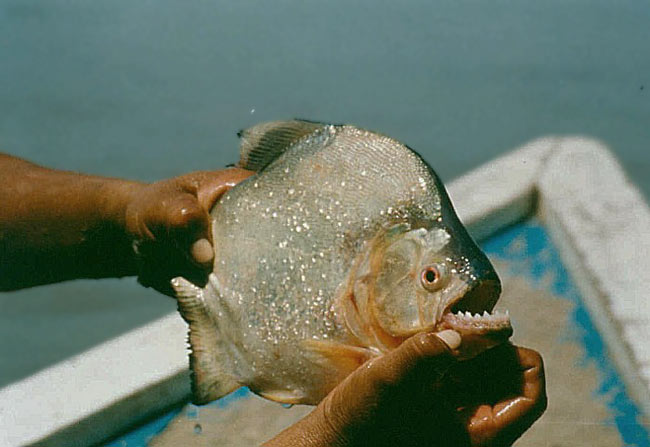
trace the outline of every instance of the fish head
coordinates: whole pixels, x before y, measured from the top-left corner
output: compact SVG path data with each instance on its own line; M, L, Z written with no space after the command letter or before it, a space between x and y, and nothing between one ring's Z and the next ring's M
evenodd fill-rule
M433 330L453 329L461 333L466 346L473 345L472 352L466 351L468 357L506 340L512 333L508 314L491 313L501 293L501 282L492 264L456 219L441 219L415 228L402 224L390 228L377 244L370 259L371 281L368 299L372 315L371 324L375 326L374 332L382 334L381 339L401 340L417 332Z

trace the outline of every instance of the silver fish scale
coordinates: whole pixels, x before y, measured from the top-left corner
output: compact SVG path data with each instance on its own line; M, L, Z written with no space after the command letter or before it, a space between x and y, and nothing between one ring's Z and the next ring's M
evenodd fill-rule
M256 363L274 362L277 372L278 360L271 355L273 346L297 345L301 339L345 341L346 334L338 324L332 309L337 288L347 280L352 263L366 242L375 236L378 230L394 223L438 219L440 215L440 198L435 183L423 161L405 146L390 138L350 126L326 126L323 130L302 139L262 171L230 190L212 212L216 252L215 271L227 300L241 306L240 329L244 346L258 353ZM296 359L284 359L290 365L302 362L297 354ZM270 365L254 364L259 370Z

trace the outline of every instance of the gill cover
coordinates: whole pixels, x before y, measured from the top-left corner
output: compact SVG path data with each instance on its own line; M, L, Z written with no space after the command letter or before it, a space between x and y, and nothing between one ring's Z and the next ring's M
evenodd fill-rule
M440 294L431 292L425 289L421 282L422 271L429 265L443 259L441 252L450 237L444 230L419 228L398 234L388 234L388 243L383 252L378 253L379 258L374 289L374 315L381 328L393 336L406 336L430 327L436 322L425 316L433 313L426 308L434 308L439 305Z

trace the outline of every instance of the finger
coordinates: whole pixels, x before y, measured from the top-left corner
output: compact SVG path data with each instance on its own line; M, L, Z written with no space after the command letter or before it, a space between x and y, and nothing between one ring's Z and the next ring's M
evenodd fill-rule
M436 333L436 336L444 342L447 346L452 351L456 349L460 346L461 342L461 337L459 333L453 330L446 330Z
M149 214L152 222L149 226L155 234L155 238L152 242L148 256L143 256L143 266L141 270L141 282L148 283L158 290L168 294L170 290L168 282L172 277L182 276L198 284L203 285L212 266L213 252L209 237L209 215L198 203L195 197L188 193L182 193L175 195L172 199L163 201Z
M503 344L487 351L470 360L460 361L448 371L445 381L445 388L447 392L448 400L458 407L467 408L469 412L481 404L493 404L501 400L505 397L512 397L520 394L522 383L522 375L519 369L519 362L516 348L509 344Z
M208 213L222 195L238 183L254 174L255 172L238 168L229 168L221 171L206 172L202 172L201 180L197 186L196 191L196 196L199 203Z
M535 351L523 348L517 348L516 352L523 381L520 395L502 400L493 406L482 405L476 409L468 424L468 429L474 445L509 445L514 441L539 418L546 408L547 401L546 396L543 363L541 356Z
M204 230L203 234L196 234L196 237L190 249L190 252L194 261L200 264L206 265L213 259L214 253L212 246L212 236L209 223L210 219L209 213L216 202L222 195L236 184L253 174L252 171L234 168L217 171L200 171L189 174L182 180L182 186L185 191L195 197L200 209L194 209L195 214L193 217L202 220Z
M146 287L151 287L168 296L174 296L174 292L170 284L171 277L180 276L190 277L191 272L196 272L197 268L189 263L178 249L172 245L151 241L145 241L140 244L138 260L139 260L139 267L138 282Z
M192 248L199 240L203 239L210 244L212 238L209 230L210 226L210 218L206 210L201 207L196 198L189 194L182 194L175 197L171 203L166 204L164 213L165 217L163 225L165 228L165 235L177 246L188 254L192 253Z
M349 390L354 397L362 400L367 396L373 400L382 398L394 391L398 394L407 394L414 385L430 385L435 376L437 371L443 371L454 359L449 348L444 340L445 336L439 337L433 333L425 333L415 335L403 343L400 347L381 357L376 358L363 365L346 379L342 385L336 388L343 390ZM426 376L421 380L417 375ZM346 395L344 400L350 398Z
M518 348L518 354L524 378L521 397L498 403L494 407L495 424L499 432L495 439L500 443L512 443L542 415L546 408L547 402L543 361L538 352L524 348Z
M191 249L191 254L193 258L196 262L201 264L210 262L214 258L214 253L212 245L206 238L202 238L192 244Z
M171 296L176 296L170 284L171 279L178 276L181 276L198 286L203 287L207 283L209 270L199 267L195 263L188 261L188 256L172 245L155 243L143 244L143 250L138 277L138 281L144 286L153 288L164 294Z

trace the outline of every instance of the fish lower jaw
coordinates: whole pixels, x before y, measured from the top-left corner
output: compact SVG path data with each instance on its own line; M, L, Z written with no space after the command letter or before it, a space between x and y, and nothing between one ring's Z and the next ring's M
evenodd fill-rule
M443 315L438 327L442 329L453 329L459 332L464 333L481 334L499 332L507 332L512 333L512 328L508 311L502 312L496 311L492 313L484 311L482 315L477 313L473 314L467 311L448 312Z

